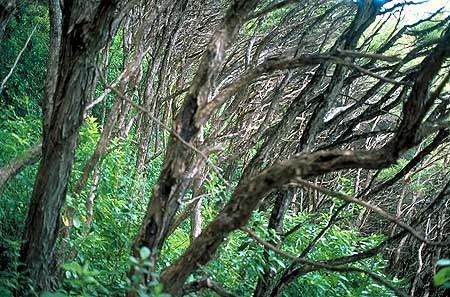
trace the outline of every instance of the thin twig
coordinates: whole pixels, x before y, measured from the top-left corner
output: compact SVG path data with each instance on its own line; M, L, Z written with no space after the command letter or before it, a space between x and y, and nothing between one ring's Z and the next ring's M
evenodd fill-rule
M363 52L353 51L347 50L337 49L337 52L344 56L356 58L369 58L383 61L392 62L397 62L402 59L396 56L387 56L379 54Z
M192 282L184 286L183 290L184 294L193 293L200 291L204 289L209 289L213 291L222 297L233 297L237 296L232 293L227 291L218 283L214 281L207 275L205 275L205 276L198 280Z
M256 241L261 244L268 249L280 255L293 261L293 262L314 267L321 269L325 269L333 271L342 272L361 272L366 274L370 277L392 290L399 296L409 296L401 290L395 287L391 284L379 276L374 273L361 268L350 266L339 266L327 264L323 262L314 261L298 257L295 256L278 248L266 241L262 239L252 230L247 227L240 228Z
M330 60L335 63L351 67L367 75L378 79L385 82L393 84L405 85L409 86L410 84L407 82L400 81L386 77L383 76L373 72L357 64L341 59L337 57L331 57Z
M371 204L365 201L352 197L343 194L338 192L327 189L305 180L300 178L295 178L295 183L302 186L311 188L329 196L333 196L337 198L350 203L354 203L362 206L373 211L379 215L383 218L401 227L410 233L416 238L421 241L429 245L441 246L448 247L449 243L440 242L436 242L430 241L422 237L414 228L395 217L385 211L377 206Z
M98 70L100 79L106 88L110 89L118 96L129 103L135 108L149 116L149 118L158 124L166 130L177 138L180 142L203 158L210 167L217 175L220 180L225 184L227 188L232 189L233 187L222 175L219 168L213 163L205 153L197 148L186 141L177 133L172 129L166 125L153 115L153 113L148 110L140 105L135 103L134 101L126 96L118 90L107 83L102 73Z
M9 79L12 75L22 55L26 49L29 43L37 28L37 25L35 25L24 46L19 53L14 63L9 72L2 82L0 86L0 94L1 94L3 90L5 85Z

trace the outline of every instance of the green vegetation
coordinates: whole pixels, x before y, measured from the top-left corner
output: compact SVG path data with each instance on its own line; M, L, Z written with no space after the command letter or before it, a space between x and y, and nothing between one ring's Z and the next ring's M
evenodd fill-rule
M444 13L406 29L397 40L393 37L404 25L393 18L382 24L377 1L365 1L369 8L348 1L339 5L333 0L302 5L293 1L271 10L274 1L256 1L252 10L227 13L228 1L194 1L162 1L171 9L143 5L102 23L103 10L71 15L69 9L63 10L65 44L73 45L58 52L61 65L74 55L69 75L59 68L55 81L58 112L44 119L43 110L50 38L49 4L38 1L19 1L0 42L0 82L8 75L20 51L24 51L0 95L0 179L11 161L25 162L0 189L0 297L37 296L47 297L92 296L169 297L168 287L175 296L268 296L396 296L403 291L416 296L446 296L450 285L450 265L448 243L449 168L448 85L450 27L446 27ZM27 250L28 244L24 234L33 227L33 205L48 226L34 226L44 234L57 234L48 254ZM61 161L57 177L69 176L40 193L36 176L55 176L43 165ZM235 37L208 45L217 30L234 22L240 24L222 31ZM46 264L44 282L33 274L31 255ZM89 110L69 113L84 104L106 95ZM224 92L226 99L207 115L210 104ZM87 1L111 13L108 1ZM36 157L27 149L42 142L44 147ZM419 62L427 59L439 65L431 70ZM224 25L215 21L219 16L233 19ZM76 150L59 150L73 140ZM98 48L90 37L105 41ZM328 121L323 118L345 106ZM35 27L29 46L23 47ZM50 120L50 127L43 128L43 120ZM40 204L54 199L49 208ZM361 13L364 23L353 18ZM392 40L384 52L377 51ZM65 99L80 92L80 98ZM195 234L196 228L205 233Z

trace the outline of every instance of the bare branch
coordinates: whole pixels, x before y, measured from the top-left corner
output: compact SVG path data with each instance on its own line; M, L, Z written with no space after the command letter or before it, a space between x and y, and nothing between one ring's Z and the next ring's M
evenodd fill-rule
M340 199L349 203L354 203L362 206L373 211L382 217L399 226L406 230L419 240L429 245L444 246L448 246L450 243L435 242L427 240L420 235L414 228L395 217L389 214L377 206L371 204L365 201L352 197L330 190L324 188L307 181L300 178L295 178L295 182L303 186L308 187L323 193Z
M208 276L204 276L202 279L192 282L188 284L183 287L183 293L186 294L198 292L204 289L209 289L213 291L219 295L219 296L226 297L233 297L237 296L227 291L218 283L212 280Z
M23 47L17 56L15 61L9 72L3 80L0 86L0 95L9 79L12 75L22 55L28 46L29 43L37 28L37 25L35 25L32 31L29 35Z
M295 263L306 265L314 267L318 269L324 269L339 272L361 272L366 274L373 279L383 285L392 290L400 296L408 296L406 293L392 285L379 276L374 273L361 268L348 266L340 266L330 265L325 262L319 262L306 259L294 256L276 247L262 239L253 231L246 227L240 229L247 233L256 241L261 244L265 247L286 258L293 261Z

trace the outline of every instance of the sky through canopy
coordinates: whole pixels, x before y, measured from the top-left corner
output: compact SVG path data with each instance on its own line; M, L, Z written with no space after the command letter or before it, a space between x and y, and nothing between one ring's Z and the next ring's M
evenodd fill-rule
M424 3L420 4L412 5L406 5L404 13L408 21L414 21L420 18L423 18L424 15L434 12L443 7L445 10L450 11L450 0L429 0ZM406 2L404 0L396 0L384 7L388 8L394 5L399 3ZM413 0L415 1L407 1L410 2L414 2L418 3L424 1Z

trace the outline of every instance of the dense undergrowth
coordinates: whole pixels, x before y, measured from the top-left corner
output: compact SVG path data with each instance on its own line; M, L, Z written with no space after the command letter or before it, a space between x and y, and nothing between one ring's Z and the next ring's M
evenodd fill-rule
M151 188L156 180L162 162L160 157L147 164L144 180L136 180L132 168L135 161L131 149L132 134L128 138L115 140L111 151L103 161L102 170L95 193L94 219L90 229L86 229L86 210L85 203L90 185L77 198L68 194L66 206L75 208L74 225L70 238L66 238L68 254L76 255L62 266L64 278L59 293L45 296L120 296L133 287L128 275L130 265L145 265L135 259L130 259L130 243L138 227L148 201L144 198L136 201L135 197L142 185ZM31 166L24 171L4 189L0 202L2 250L2 260L8 267L1 273L0 284L2 296L10 296L20 281L21 276L18 271L19 261L20 238L37 166ZM200 271L215 276L216 280L225 284L239 295L248 296L254 289L254 284L263 271L264 248L242 232L235 232L219 251L220 259L214 260ZM306 275L293 284L286 292L287 297L303 291L306 296L325 296L330 293L336 296L394 296L389 290L361 273L314 272ZM383 240L382 234L362 235L355 229L346 227L352 222L345 220L342 224L334 226L328 234L322 238L311 253L312 260L350 255L359 249L372 247ZM31 114L26 117L10 115L11 120L3 122L0 138L2 139L0 164L3 164L39 139L39 119ZM304 212L288 213L286 230L299 226L298 230L283 241L284 250L294 253L303 249L326 224L332 211L318 218L317 214ZM99 126L96 118L89 116L82 128L72 180L72 184L79 178L79 170L92 153L99 134ZM171 262L189 245L190 221L186 221L172 235L162 253L163 257L159 265L165 265ZM217 213L217 207L228 194L214 177L208 184L207 194L210 198L202 210L206 225ZM267 212L256 211L250 224L257 230L261 238L271 238L276 234L267 234ZM381 272L387 265L386 260L380 256L360 262L358 267ZM291 263L275 253L269 252L273 270L287 267ZM156 283L151 296L158 296L159 289ZM388 275L379 275L388 279ZM349 208L349 214L354 210Z
M137 132L133 127L124 138L115 137L107 154L102 160L98 180L94 186L91 179L79 195L72 195L72 188L79 178L86 162L92 154L99 139L107 112L111 106L113 98L110 94L102 107L96 106L86 118L82 127L63 213L71 209L75 210L71 222L63 215L60 223L61 227L72 225L68 236L61 238L57 245L57 253L64 245L63 256L64 262L58 267L61 278L54 282L55 292L42 295L47 297L72 296L122 296L131 289L141 296L164 296L157 273L152 274L155 280L142 287L141 282L145 271L152 268L148 249L142 248L139 258L131 257L131 244L143 218L150 198L142 193L150 193L162 167L164 155L159 155L146 164L144 173L135 171L136 158L135 141ZM0 168L13 158L20 157L27 148L40 141L42 129L41 113L42 92L45 76L48 36L48 18L45 7L32 4L22 5L8 26L5 41L1 42L0 67L0 77L4 77L35 23L38 27L30 47L25 52L0 99ZM293 263L274 252L267 250L244 232L236 231L229 236L219 250L216 257L190 277L191 282L203 275L210 275L216 281L239 296L251 296L258 279L266 270L281 271ZM0 201L0 267L0 296L15 296L13 292L24 284L19 257L21 237L38 164L28 167L17 175L2 191ZM333 198L328 203L329 210L316 213L298 209L288 211L284 220L284 230L296 230L285 237L275 233L269 234L267 224L270 213L264 205L255 211L249 224L262 239L280 241L279 248L292 254L300 254L328 223L335 209L341 206L343 202ZM396 296L392 291L362 272L334 272L319 270L303 275L284 291L284 296L318 296ZM341 213L339 221L319 240L307 256L311 261L343 257L377 246L386 238L384 232L362 232L354 226L354 216L363 210L359 206L347 205ZM218 213L231 193L213 172L207 178L204 195L208 197L202 208L203 226L207 225ZM165 244L156 271L169 265L189 246L191 224L187 219L174 231ZM408 283L389 274L388 260L379 255L357 262L353 266L377 273L380 278L399 287L408 288ZM112 49L113 56L108 76L113 78L120 73L122 56L120 49L122 35L118 34L114 42L118 50ZM335 187L338 191L350 195L354 192L353 180L342 178ZM86 201L92 193L95 197L92 223L88 227ZM379 179L389 179L400 169L392 168L381 172ZM134 267L135 274L129 278L130 265ZM210 292L204 291L197 296L212 296ZM418 181L417 191L426 191ZM400 160L398 168L407 163ZM101 93L100 82L97 93ZM270 265L266 266L268 258Z

